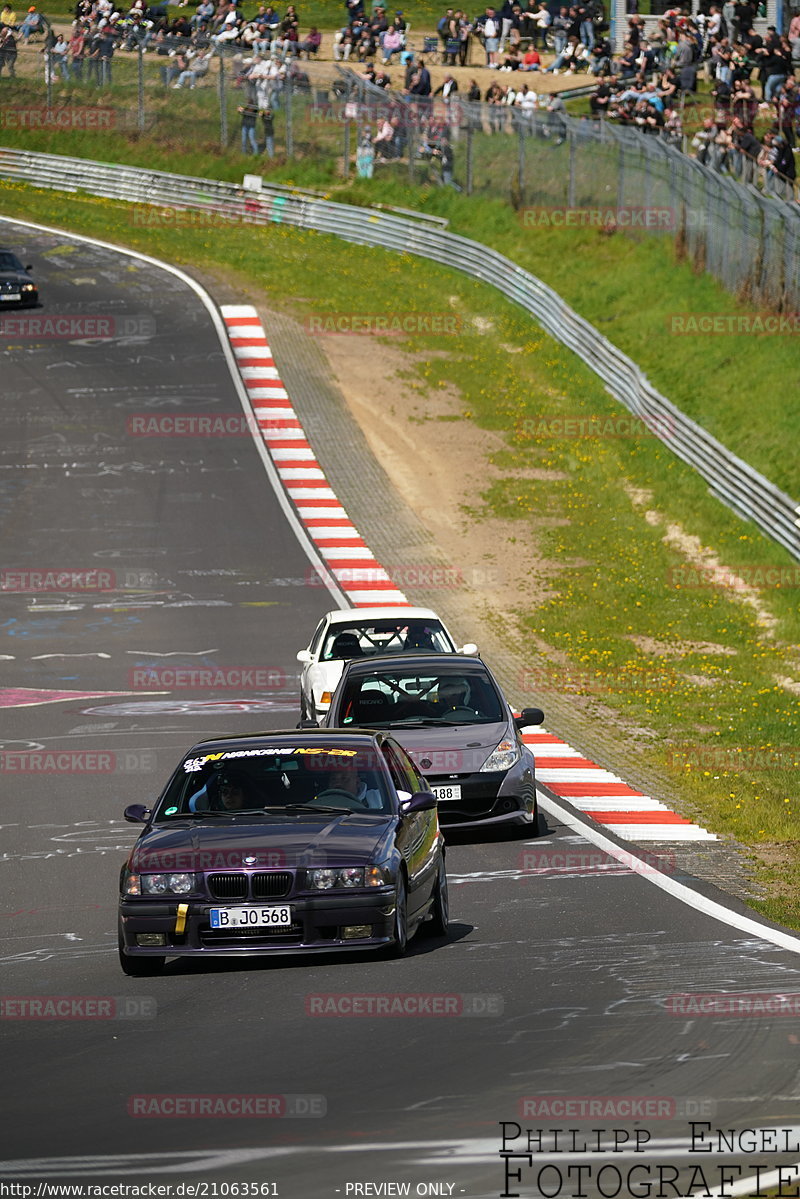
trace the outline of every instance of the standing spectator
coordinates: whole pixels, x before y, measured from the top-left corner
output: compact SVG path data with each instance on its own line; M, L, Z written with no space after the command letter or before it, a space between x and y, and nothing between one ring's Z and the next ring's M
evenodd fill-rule
M585 45L590 52L593 50L595 43L595 30L593 17L590 9L585 9L583 17L580 23L579 32L579 39L581 43Z
M540 43L543 50L546 48L546 32L553 22L553 17L548 8L545 0L540 0L532 21L528 21L531 27L532 44L535 46Z
M0 76L4 68L8 68L9 78L16 78L17 44L12 27L0 25Z
M455 181L453 176L454 156L452 147L449 140L445 139L441 144L432 151L432 157L440 159L441 165L441 177L440 182L442 186L448 186L461 193L462 189Z
M61 79L65 81L69 81L70 76L67 58L69 47L63 35L59 34L50 48L50 62L51 60L53 75L56 71L60 72Z
M83 26L79 24L76 19L72 22L72 35L70 39L70 67L73 79L83 79L83 61L86 55L86 37Z
M274 157L275 144L274 131L274 115L271 108L266 108L261 111L261 117L265 142L264 152L270 159Z
M242 154L248 154L251 150L254 155L258 153L255 130L258 113L258 107L249 99L244 105L239 106L237 110L241 116L241 138Z
M375 152L369 127L365 127L358 144L356 154L356 169L359 177L369 179L373 177Z
M566 45L572 22L569 16L569 9L564 6L560 8L558 15L553 18L552 24L554 45L554 49L556 56L562 53Z
M424 103L428 103L431 95L431 80L430 73L425 63L425 59L420 59L418 67L413 77L409 90L410 94L415 96Z
M462 11L459 16L457 24L458 26L459 50L458 54L460 66L465 66L468 60L471 38L474 28L466 13Z
M486 65L491 69L497 69L497 55L499 44L499 25L494 7L487 7L486 12L486 17L483 23L484 47L486 54Z
M100 36L98 50L100 86L110 87L112 83L112 62L118 38L118 31L110 22L102 31Z
M505 44L509 37L512 26L513 16L513 4L512 0L503 0L499 15L500 31L498 50L501 55L504 51Z
M563 100L555 93L550 93L549 100L547 105L548 119L547 127L549 136L555 135L553 145L557 146L563 143L565 139L565 106Z

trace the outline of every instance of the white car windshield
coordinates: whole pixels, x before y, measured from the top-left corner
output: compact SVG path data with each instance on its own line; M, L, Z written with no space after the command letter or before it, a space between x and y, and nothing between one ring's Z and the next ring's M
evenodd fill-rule
M394 619L334 624L328 630L320 657L321 661L348 660L359 657L411 652L416 653L424 652L453 653L455 648L439 621L426 619Z

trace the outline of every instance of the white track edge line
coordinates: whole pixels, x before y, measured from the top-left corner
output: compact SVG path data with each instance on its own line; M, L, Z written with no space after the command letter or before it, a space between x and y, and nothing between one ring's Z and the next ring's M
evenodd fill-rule
M759 938L791 952L800 953L800 938L771 926L762 924L730 909L660 872L653 863L642 859L635 845L630 849L623 848L605 836L594 822L588 824L536 788L541 806L552 815L557 817L572 829L579 830L593 843L619 861L625 861L629 866L631 860L639 861L645 869L641 872L643 877L675 898L704 915Z

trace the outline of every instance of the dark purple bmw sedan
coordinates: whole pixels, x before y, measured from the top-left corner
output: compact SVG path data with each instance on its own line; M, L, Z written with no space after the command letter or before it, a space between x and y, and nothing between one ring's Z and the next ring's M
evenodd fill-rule
M401 955L418 927L444 938L448 929L448 898L443 839L439 829L436 800L404 749L388 733L371 730L305 730L219 738L198 743L182 759L151 811L139 804L125 809L125 818L145 826L120 874L119 951L123 972L135 976L159 974L170 956L245 955L384 948Z

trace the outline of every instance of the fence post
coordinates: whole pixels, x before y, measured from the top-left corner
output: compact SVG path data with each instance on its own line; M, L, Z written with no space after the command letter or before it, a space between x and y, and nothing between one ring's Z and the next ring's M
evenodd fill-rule
M293 121L293 87L290 73L287 70L285 91L286 115L286 153L288 161L294 158Z
M46 48L44 52L45 66L46 92L46 103L48 115L52 108L52 58L50 49Z
M471 108L467 118L466 145L466 179L465 183L467 195L471 195L473 190L473 125L472 110Z
M570 128L569 133L569 172L568 187L567 206L571 209L575 207L575 189L576 177L575 164L576 154L575 133L574 129Z
M143 45L141 40L137 38L137 69L138 91L137 103L138 107L137 114L137 127L140 132L145 131L145 103L144 80L143 49Z
M350 118L346 117L344 124L343 159L343 178L349 179L350 153Z
M620 141L619 145L618 164L617 199L617 211L621 210L624 206L625 190L625 149L624 144Z
M228 141L228 119L225 65L224 50L220 47L219 54L220 67L219 72L219 94L220 116L220 146L223 151L227 149Z
M520 126L518 133L518 162L517 177L518 193L520 206L524 205L525 169L525 148L524 129ZM512 110L512 119L514 114Z

